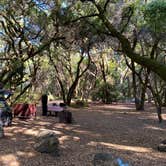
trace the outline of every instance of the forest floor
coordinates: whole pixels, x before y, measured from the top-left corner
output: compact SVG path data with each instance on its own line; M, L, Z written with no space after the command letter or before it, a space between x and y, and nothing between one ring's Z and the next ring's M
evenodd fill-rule
M5 127L5 137L0 140L0 166L93 166L92 162L95 154L101 152L107 153L108 152L117 157L119 157L133 166L166 166L166 153L158 152L157 147L160 142L166 138L166 114L162 114L165 120L162 124L158 123L157 117L154 107L147 106L145 111L141 112L135 111L133 104L116 104L110 105L96 104L92 104L85 108L69 108L73 115L75 122L72 124L64 124L58 123L58 118L49 116L45 117L41 116L41 111L38 109L38 117L34 120L21 120L17 118L14 118L12 127ZM42 154L35 151L33 147L35 142L36 136L42 129L47 129L55 131L60 142L60 157L54 157L48 154Z

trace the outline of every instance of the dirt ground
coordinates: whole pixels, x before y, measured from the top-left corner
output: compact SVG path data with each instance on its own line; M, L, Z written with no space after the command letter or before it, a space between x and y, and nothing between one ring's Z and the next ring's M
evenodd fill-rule
M38 108L38 115L36 120L21 120L17 118L14 118L12 127L5 127L5 137L0 140L0 166L93 166L92 162L95 153L102 152L111 152L114 156L119 157L133 166L166 166L166 153L157 152L157 146L162 140L166 139L166 113L164 116L165 121L161 124L158 123L157 117L154 109L149 106L146 107L146 111L142 112L138 112L134 110L134 105L130 104L116 104L112 105L92 104L86 108L69 108L73 115L75 122L72 124L62 124L58 123L58 118L49 116L47 117L41 117L41 112ZM38 132L45 129L53 130L57 135L60 142L60 157L54 157L47 154L42 154L35 151L33 147L35 142L36 136Z

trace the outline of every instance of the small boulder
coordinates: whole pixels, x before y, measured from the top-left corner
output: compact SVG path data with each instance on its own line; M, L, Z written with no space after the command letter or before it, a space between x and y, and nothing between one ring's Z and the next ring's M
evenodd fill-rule
M45 130L40 132L39 133L37 137L36 142L34 146L35 150L42 153L49 153L53 155L57 156L59 155L59 151L58 147L59 145L59 141L56 135L53 131L49 130Z

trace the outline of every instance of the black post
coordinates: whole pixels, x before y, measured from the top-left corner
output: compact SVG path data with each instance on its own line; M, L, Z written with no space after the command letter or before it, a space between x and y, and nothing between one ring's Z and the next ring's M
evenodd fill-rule
M42 114L43 116L47 116L47 112L48 108L47 107L47 103L48 99L47 94L42 95L42 99L41 97L42 103Z

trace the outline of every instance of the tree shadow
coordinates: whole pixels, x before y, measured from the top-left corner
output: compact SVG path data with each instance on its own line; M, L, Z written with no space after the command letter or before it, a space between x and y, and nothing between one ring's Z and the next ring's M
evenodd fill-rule
M147 162L149 160L150 165L154 164L154 160L161 165L166 161L163 154L157 151L156 147L160 141L166 137L166 124L158 124L153 113L149 112L145 112L139 113L134 110L124 109L124 107L120 107L123 109L113 109L109 106L102 109L102 106L97 107L90 107L89 110L81 109L70 109L76 122L72 124L64 124L58 123L58 117L46 117L40 116L42 112L38 112L38 117L33 120L26 120L14 119L12 126L5 128L5 137L0 140L0 165L4 166L8 165L10 166L14 162L16 166L29 165L55 165L63 166L71 159L71 165L76 165L78 162L84 165L90 166L93 156L97 152L109 152L127 159L134 163L136 159L138 164L138 159L143 159ZM60 157L54 157L48 154L37 153L33 148L38 132L45 129L52 130L56 133L60 143ZM153 155L153 158L149 157ZM146 165L145 162L142 164Z

